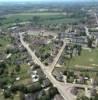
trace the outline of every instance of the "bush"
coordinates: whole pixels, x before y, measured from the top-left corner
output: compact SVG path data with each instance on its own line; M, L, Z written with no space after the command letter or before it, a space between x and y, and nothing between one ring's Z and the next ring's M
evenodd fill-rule
M49 92L50 97L53 98L57 93L58 95L58 91L56 87L50 87Z
M28 87L28 92L30 93L40 91L42 88L40 84L41 83L38 83L34 84L32 86Z
M7 90L5 90L3 94L4 94L4 98L10 98L11 96L11 91Z

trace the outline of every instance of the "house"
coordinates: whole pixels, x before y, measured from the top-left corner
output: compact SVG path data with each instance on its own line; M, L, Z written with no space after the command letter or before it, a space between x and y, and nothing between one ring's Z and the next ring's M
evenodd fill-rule
M58 33L58 34L57 38L60 39L66 38L65 37L65 33L63 31L62 33Z
M87 91L86 95L88 98L95 97L97 93L96 89L94 88L89 88L85 91Z
M53 56L51 56L45 61L49 64L51 64L53 61Z
M83 76L79 76L77 80L76 78L78 84L84 84L85 82L85 80Z
M85 46L86 47L88 43L87 37L85 36L80 36L78 37L73 37L71 41L73 44L82 45L80 46Z
M46 43L47 42L43 39L38 40L40 39L38 39L35 39L32 43L32 44L39 45L45 45Z
M40 69L42 68L37 68L39 69L36 69L39 76L39 79L46 79L46 77L42 70Z
M69 39L68 38L70 39L73 38L78 34L74 32L70 32L65 34L65 38Z
M52 75L53 73L53 75L57 80L62 82L63 81L63 77L64 69L62 68L55 68L53 71Z
M14 33L17 37L17 33L20 31L19 27L20 26L14 25L10 27L9 26L8 30L10 33Z
M94 88L92 88L90 89L91 97L93 96L96 96L97 92L98 91Z
M33 71L31 75L33 83L34 82L40 81L39 80L39 76L37 72L38 71Z
M51 83L49 79L47 77L46 79L42 81L42 85L40 85L44 88L51 86Z
M92 32L91 34L95 36L96 40L96 46L98 46L98 32Z
M78 35L85 36L86 34L85 33L85 29L83 25L79 25L76 29L75 31Z

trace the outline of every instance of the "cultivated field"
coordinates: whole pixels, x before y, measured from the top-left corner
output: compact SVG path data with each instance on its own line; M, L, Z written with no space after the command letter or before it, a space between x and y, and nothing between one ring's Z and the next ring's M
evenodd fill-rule
M34 16L40 17L39 18L39 19L37 23L40 24L46 25L51 24L56 24L69 23L73 23L78 22L82 19L80 18L71 18L67 17L64 13L60 13L47 12L43 12L39 13L25 13L11 14L4 16L3 17L5 18L0 21L2 27L8 27L12 25L13 24L21 22L25 22L28 21L33 22L33 20L32 20Z

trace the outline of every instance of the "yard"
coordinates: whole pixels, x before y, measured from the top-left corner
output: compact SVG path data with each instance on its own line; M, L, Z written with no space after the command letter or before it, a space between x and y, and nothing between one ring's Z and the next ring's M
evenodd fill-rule
M86 50L82 50L82 51L81 55L76 57L76 56L71 59L72 60L67 61L67 66L70 67L81 67L79 68L83 67L90 68L94 67L98 67L98 49L94 49L90 51Z

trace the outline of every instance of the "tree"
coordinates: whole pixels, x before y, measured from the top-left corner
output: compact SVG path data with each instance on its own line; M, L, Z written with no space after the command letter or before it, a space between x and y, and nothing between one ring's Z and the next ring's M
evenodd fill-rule
M89 37L88 39L88 47L92 48L92 42L93 42Z
M0 26L2 26L3 25L0 21Z
M49 90L49 94L52 99L57 93L58 95L58 91L56 87L50 87Z
M0 63L0 74L1 76L4 72L6 68L6 66L5 62L1 62L3 63Z
M7 90L5 90L3 94L5 99L6 98L12 97L11 96L11 91Z
M94 97L95 98L91 100L98 100L98 94Z
M94 36L89 37L87 38L88 40L88 47L92 48L92 45L94 40Z
M38 16L34 16L31 21L32 21L33 24L34 22L35 26L39 21L40 17Z
M35 70L39 68L40 68L40 66L36 64L34 64L33 70Z
M0 88L2 88L3 89L7 83L7 80L4 78L0 78Z
M18 86L14 85L12 85L10 89L12 93L16 93L18 90Z
M22 21L18 18L14 21L17 23L21 22Z
M18 90L21 92L26 93L28 93L28 88L22 84L18 86Z
M15 68L16 72L19 72L21 68L22 67L18 64L18 66L17 64Z
M65 23L61 24L61 27L60 28L62 32L66 32L65 31L67 28L66 24Z
M45 96L42 96L36 100L50 100L50 97L47 95L43 95Z
M89 98L85 96L80 96L82 97L78 97L77 100L89 100Z
M79 57L81 55L81 51L82 49L81 45L77 45L76 47L78 52Z
M30 93L40 91L42 88L40 84L41 83L36 83L38 84L33 84L32 86L28 87L28 92Z
M46 93L43 89L39 94L37 98L37 100L50 100L50 98L48 94L46 94Z
M47 67L49 65L46 61L45 64Z

